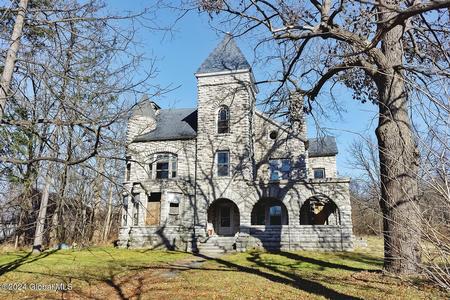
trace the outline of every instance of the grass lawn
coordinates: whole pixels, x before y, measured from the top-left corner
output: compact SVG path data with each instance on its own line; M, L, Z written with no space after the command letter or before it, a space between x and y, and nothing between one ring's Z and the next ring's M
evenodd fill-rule
M384 275L380 272L382 265L382 252L380 240L369 238L369 248L357 249L353 252L312 252L302 251L269 253L257 251L224 255L217 258L211 258L178 252L138 250L128 250L109 248L96 248L78 251L64 250L33 256L25 252L5 252L0 254L0 299L199 299L372 299L448 299L450 295L421 280L408 281ZM64 292L51 290L37 291L31 288L54 289L51 283L71 285L72 291Z

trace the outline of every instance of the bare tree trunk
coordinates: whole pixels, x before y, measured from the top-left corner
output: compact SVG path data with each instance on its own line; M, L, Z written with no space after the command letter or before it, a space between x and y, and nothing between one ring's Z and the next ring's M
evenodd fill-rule
M10 93L10 88L13 72L19 49L20 45L20 39L22 35L26 11L28 4L28 0L20 0L17 17L16 18L11 39L11 43L7 53L3 71L1 79L0 88L0 119L2 119L8 97Z
M23 214L22 209L20 209L19 220L18 224L16 225L15 232L15 239L14 248L17 249L19 245L19 242L21 231L22 217Z
M386 58L386 65L390 67L382 71L377 81L379 96L379 122L376 132L379 147L381 187L381 197L380 204L383 214L384 249L385 255L384 266L387 271L399 274L410 274L417 273L421 258L420 242L421 238L420 229L420 212L417 204L418 196L418 185L417 176L419 161L418 151L411 127L411 121L408 111L408 96L406 92L403 73L397 67L403 64L403 46L402 42L403 30L402 26L396 26L385 34L381 47L382 51ZM386 7L397 5L397 2L386 1L385 6L380 8L380 19L384 20L392 17L395 11Z
M94 202L90 225L91 229L91 241L96 242L100 241L101 235L100 222L100 209L101 197L103 186L103 180L104 166L105 160L99 157L97 159L97 176L94 189L95 189L94 196Z
M107 241L109 234L110 229L110 225L112 210L113 188L113 184L110 185L109 194L107 208L107 212L105 221L104 226L103 241Z
M381 197L380 204L383 214L383 226L385 257L385 270L396 273L416 273L420 260L420 215L417 203L418 195L417 175L418 165L418 155L416 146L410 126L410 121L407 111L406 99L402 96L388 103L388 107L380 105L379 123L376 132L379 145L381 184ZM393 86L392 91L399 88Z
M42 248L42 244L45 224L47 212L48 203L49 195L49 190L51 182L51 175L50 170L47 173L45 180L45 183L41 199L39 212L38 217L36 222L35 237L34 236L33 250L32 248L33 253L40 253Z

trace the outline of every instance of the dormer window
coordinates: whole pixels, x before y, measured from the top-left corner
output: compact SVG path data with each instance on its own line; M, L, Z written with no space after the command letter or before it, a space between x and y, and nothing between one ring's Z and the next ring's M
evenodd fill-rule
M229 112L229 108L226 106L221 106L218 112L218 119L217 123L218 133L221 134L225 133L229 133L229 118L230 120Z
M177 155L172 153L157 153L152 161L149 166L150 176L157 179L163 179L176 178L177 174Z

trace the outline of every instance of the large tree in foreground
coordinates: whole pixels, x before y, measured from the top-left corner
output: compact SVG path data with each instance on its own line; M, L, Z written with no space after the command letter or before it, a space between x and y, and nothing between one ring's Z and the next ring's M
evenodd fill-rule
M256 51L264 56L264 64L276 60L279 67L265 82L276 84L274 93L267 100L272 107L283 108L293 107L291 101L297 97L283 97L281 91L288 90L302 94L307 102L306 109L312 108L315 100L321 100L318 96L323 89L333 87L338 81L353 89L355 98L364 102L368 100L376 104L380 110L376 132L378 143L380 164L381 192L380 205L382 210L385 256L385 269L392 272L405 274L418 272L421 256L421 229L420 212L417 206L419 153L413 130L413 121L409 109L412 97L419 91L432 105L439 106L441 110L449 110L440 101L449 93L440 91L443 83L448 85L449 69L448 45L450 0L417 1L413 0L401 1L394 0L362 1L355 0L263 1L246 0L240 1L204 0L195 3L211 15L215 26L231 25L235 36L246 35L255 39Z

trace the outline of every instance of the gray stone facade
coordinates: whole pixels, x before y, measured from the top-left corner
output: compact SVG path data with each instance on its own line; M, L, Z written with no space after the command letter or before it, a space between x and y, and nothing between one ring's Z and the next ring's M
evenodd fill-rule
M129 120L128 128L127 173L125 177L125 186L128 192L124 194L124 203L118 244L123 247L174 248L187 251L216 251L233 250L244 251L251 248L294 250L299 249L352 250L352 228L348 178L337 178L336 159L337 150L334 138L328 137L323 145L316 140L307 140L306 135L306 125L302 117L291 127L280 124L261 112L257 111L255 105L256 89L251 69L232 39L227 36L202 65L196 75L198 82L198 109L180 109L164 110L149 100L143 101L135 110ZM221 53L232 54L240 63L233 68L220 68ZM308 154L310 147L315 148L310 158Z

